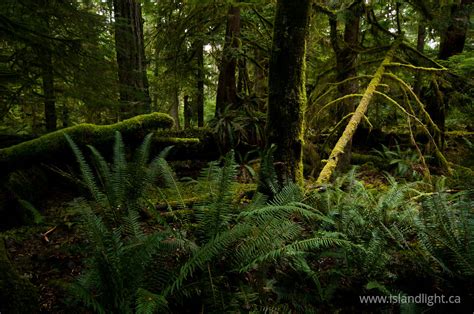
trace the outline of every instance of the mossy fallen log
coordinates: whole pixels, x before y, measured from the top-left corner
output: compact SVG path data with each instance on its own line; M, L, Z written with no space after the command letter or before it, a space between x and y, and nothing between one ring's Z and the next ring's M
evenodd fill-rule
M66 159L70 160L71 153L64 134L68 134L76 143L80 147L90 144L94 146L99 147L107 143L113 143L114 135L116 131L121 132L125 142L139 144L148 133L160 129L166 129L171 128L173 124L173 120L169 115L161 113L153 113L136 117L111 125L103 125L81 124L52 132L38 138L28 141L6 148L0 150L0 177L16 170L37 164L46 163L52 163ZM173 139L171 145L178 141Z
M5 246L4 239L0 236L0 313L36 313L39 311L38 294L37 288L26 278L22 277L9 259L7 251Z
M366 113L378 86L381 81L386 69L387 64L390 64L401 41L400 38L395 41L382 62L377 69L372 79L366 89L358 105L344 131L335 145L325 165L319 175L317 180L317 184L321 185L329 183L339 162L345 153L345 150L348 144L352 139L360 123L363 119Z
M172 130L160 131L156 133L155 137L165 139L169 137L180 139L188 139L192 138L197 142L190 142L184 143L178 141L175 146L171 151L167 159L172 160L202 160L206 161L215 160L220 157L219 150L214 135L210 129L206 128L190 128L192 129L178 130ZM161 149L164 145L156 145L156 149Z

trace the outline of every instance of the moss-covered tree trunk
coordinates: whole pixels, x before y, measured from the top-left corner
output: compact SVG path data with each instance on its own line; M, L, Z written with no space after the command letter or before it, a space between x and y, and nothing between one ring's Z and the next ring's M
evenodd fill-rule
M216 108L215 115L216 117L220 116L227 106L236 107L238 102L236 84L236 70L237 66L236 49L238 49L240 44L239 36L240 36L240 7L230 6L228 13L226 32L225 41L219 75L216 99Z
M121 118L128 118L138 114L148 113L151 109L151 102L148 87L148 81L146 71L146 63L144 47L143 30L143 23L140 0L113 0L115 20L115 39L117 59L119 84L120 100L122 104L121 113Z
M418 21L417 40L417 44L416 48L420 53L424 53L424 49L426 37L426 26L423 20L419 20L421 21ZM416 74L415 78L414 89L415 94L419 97L421 96L422 80L422 72L420 71Z
M317 181L318 184L325 184L329 182L338 166L339 163L344 155L344 152L348 144L351 142L357 128L364 117L369 105L378 86L381 81L386 69L386 65L391 62L398 47L402 39L398 39L387 53L384 59L377 70L365 91L355 111L342 134L334 147L328 159L326 164L319 175Z
M279 179L293 181L303 184L303 170L302 155L305 107L306 107L305 76L306 35L310 16L310 0L295 1L291 0L278 0L277 5L274 26L273 43L269 68L269 89L266 131L266 145L268 149L272 144L276 144L277 148L274 154L275 165Z

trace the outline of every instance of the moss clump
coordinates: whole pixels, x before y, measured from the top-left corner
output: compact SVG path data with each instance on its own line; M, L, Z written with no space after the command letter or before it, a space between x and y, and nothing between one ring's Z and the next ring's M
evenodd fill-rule
M205 128L191 128L193 129L177 130L166 130L157 132L155 136L154 145L154 152L157 152L166 146L172 145L176 146L171 151L168 159L173 160L214 160L219 158L219 152L212 130Z
M208 138L212 138L213 134L213 132L211 129L202 127L204 128L192 128L180 130L166 130L157 132L157 136L167 136L183 138L197 138L201 140L202 141Z
M37 313L39 308L38 299L38 292L35 286L27 279L21 276L10 261L5 246L3 238L0 237L0 313Z
M68 134L75 142L79 146L83 146L87 144L91 144L98 147L103 144L109 142L113 142L114 135L116 131L120 131L125 140L130 142L141 141L147 133L160 129L172 128L174 121L169 115L161 113L153 113L136 117L111 125L104 125L82 124L49 133L36 139L32 140L0 150L0 174L6 174L13 171L33 164L50 163L56 160L64 160L64 154L70 155L68 145L63 134Z

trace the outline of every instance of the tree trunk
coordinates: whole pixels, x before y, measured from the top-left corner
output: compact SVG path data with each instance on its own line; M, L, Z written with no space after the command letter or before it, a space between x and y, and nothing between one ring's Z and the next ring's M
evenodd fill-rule
M180 128L179 109L179 88L177 84L176 82L173 88L173 96L171 105L168 111L168 112L173 118L175 122L174 127L175 128L179 130Z
M469 11L467 7L473 0L462 0L460 4L452 4L450 8L450 17L448 26L443 31L441 35L439 53L438 55L439 59L445 60L454 55L462 52L464 48L469 22Z
M54 75L53 70L52 55L51 51L47 48L40 48L40 58L42 62L42 82L44 101L44 109L46 129L49 132L56 130L57 126L57 119L55 98L54 83Z
M247 62L243 59L242 59L238 61L238 79L237 90L239 94L243 96L247 96L249 94L250 88L249 84L250 80L248 71L247 66Z
M400 39L397 39L388 52L373 77L365 91L355 111L347 125L343 133L334 147L330 155L326 164L319 175L317 181L318 184L327 184L331 179L341 159L347 146L351 141L356 130L366 113L369 105L385 71L386 65L390 63L401 41Z
M233 108L237 107L238 102L236 84L236 72L237 60L235 56L235 50L239 48L240 42L239 43L240 29L240 8L238 7L230 6L228 13L225 42L219 75L216 99L216 108L215 115L216 117L220 116L227 106Z
M186 95L184 97L184 128L186 129L190 128L191 124L191 121L193 113L192 110L191 105L189 101L189 97L190 96Z
M197 115L198 127L204 127L204 83L205 79L204 64L204 46L201 40L197 46L197 86L196 103Z
M465 44L469 22L469 11L467 7L473 0L463 0L459 3L454 3L450 5L450 14L448 26L441 33L439 53L438 54L438 58L442 60L446 60L450 57L456 54L462 53ZM446 107L449 102L449 95L450 91L438 85L433 81L431 85L432 93L434 93L434 97L431 97L433 101L428 103L427 110L433 120L440 130L441 132L438 145L442 151L444 149L445 129L445 123Z
M254 92L258 99L260 99L267 95L267 80L265 71L267 62L263 52L259 48L255 48L255 59L258 64L255 64L254 73ZM266 111L266 103L262 101L261 103L259 100L259 111Z
M149 89L146 68L146 62L144 49L143 30L143 22L141 10L141 3L137 0L113 0L115 20L115 39L117 59L119 84L120 100L122 104L121 113L121 118L127 118L139 114L151 112L151 102L148 87Z
M417 49L420 53L424 53L424 48L426 36L426 27L424 22L420 20L418 23L417 45L416 47ZM419 97L421 96L422 78L422 72L420 71L416 74L415 78L414 89L415 94Z
M362 13L362 7L356 4L346 15L343 42L339 44L335 22L337 21L332 20L331 35L331 41L336 57L337 81L341 82L349 78L357 76L356 64L358 55L357 48L359 44L360 22L360 17ZM355 103L353 98L348 98L336 104L333 113L336 124L355 110ZM359 87L356 80L352 80L338 85L338 91L339 97L349 94L357 94ZM338 166L340 170L347 168L350 163L351 155L352 139L347 144ZM337 133L340 137L342 131Z
M302 155L304 128L304 116L306 104L305 75L306 36L310 17L310 0L295 1L291 0L278 0L277 5L274 25L273 44L270 58L269 79L269 89L266 131L266 146L268 150L272 144L278 145L273 155L277 173L280 182L293 181L299 184L303 184L303 168Z

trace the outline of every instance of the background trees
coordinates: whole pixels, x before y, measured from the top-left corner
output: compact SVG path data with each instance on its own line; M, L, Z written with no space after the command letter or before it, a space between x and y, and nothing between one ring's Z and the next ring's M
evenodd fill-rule
M300 113L276 112L274 104L278 101L289 103L285 85L302 84L299 94L307 93L305 144L308 173L316 173L349 119L359 96L363 92L387 48L398 34L403 33L407 47L393 62L414 65L411 70L402 74L398 67L389 68L392 73L400 76L416 93L438 128L437 145L442 148L445 116L457 111L456 119L463 119L466 128L473 84L470 80L472 45L468 20L472 9L471 1L358 1L320 1L312 3L310 11L315 16L309 26L305 78L301 84L299 76L283 78L279 68L290 64L283 60L278 67L270 62L273 28L280 19L276 14L276 2L272 1L87 1L62 3L54 1L6 1L1 4L0 18L2 45L0 60L1 80L1 115L5 132L34 134L81 122L106 123L148 111L168 112L175 118L177 128L203 126L211 126L223 152L231 148L249 150L285 140L277 134L286 134L284 127L273 136L269 130L276 129L284 121L299 120ZM362 121L362 127L380 129L407 128L406 120L382 95L377 97ZM404 91L385 82L393 101L404 102ZM345 164L349 163L351 142L344 150ZM427 117L415 110L414 114L428 125ZM287 143L282 151L299 150ZM439 66L437 59L448 70L432 71ZM273 88L279 92L269 91L268 81ZM264 124L270 125L265 136ZM269 75L271 65L276 69ZM415 100L406 102L413 105Z
M14 274L33 274L30 281L41 287L40 300L43 312L82 310L82 304L100 312L221 312L339 312L359 307L361 291L394 294L440 293L473 300L473 180L474 176L473 125L474 58L469 17L472 7L471 1L227 0L144 0L22 1L4 0L0 7L0 231L28 222L35 226L0 233L0 263L6 265L6 286L0 277L0 295L18 294L11 287L29 281ZM57 279L69 282L75 274L84 274L77 282L75 294L60 305ZM68 141L79 163L74 169L65 147ZM89 188L88 200L76 198L83 187ZM340 172L351 160L356 166L344 176ZM22 269L18 273L10 263L7 250ZM116 121L151 110L169 113L154 113ZM23 308L13 297L4 302ZM157 156L150 158L161 146L169 146ZM176 174L162 156L168 155ZM84 179L80 188L69 184Z
M135 0L113 0L115 27L115 46L117 58L120 99L124 108L121 108L122 116L127 117L133 116L142 113L149 113L151 109L151 102L148 89L147 64L145 53L145 47L143 31L143 23L141 3Z

